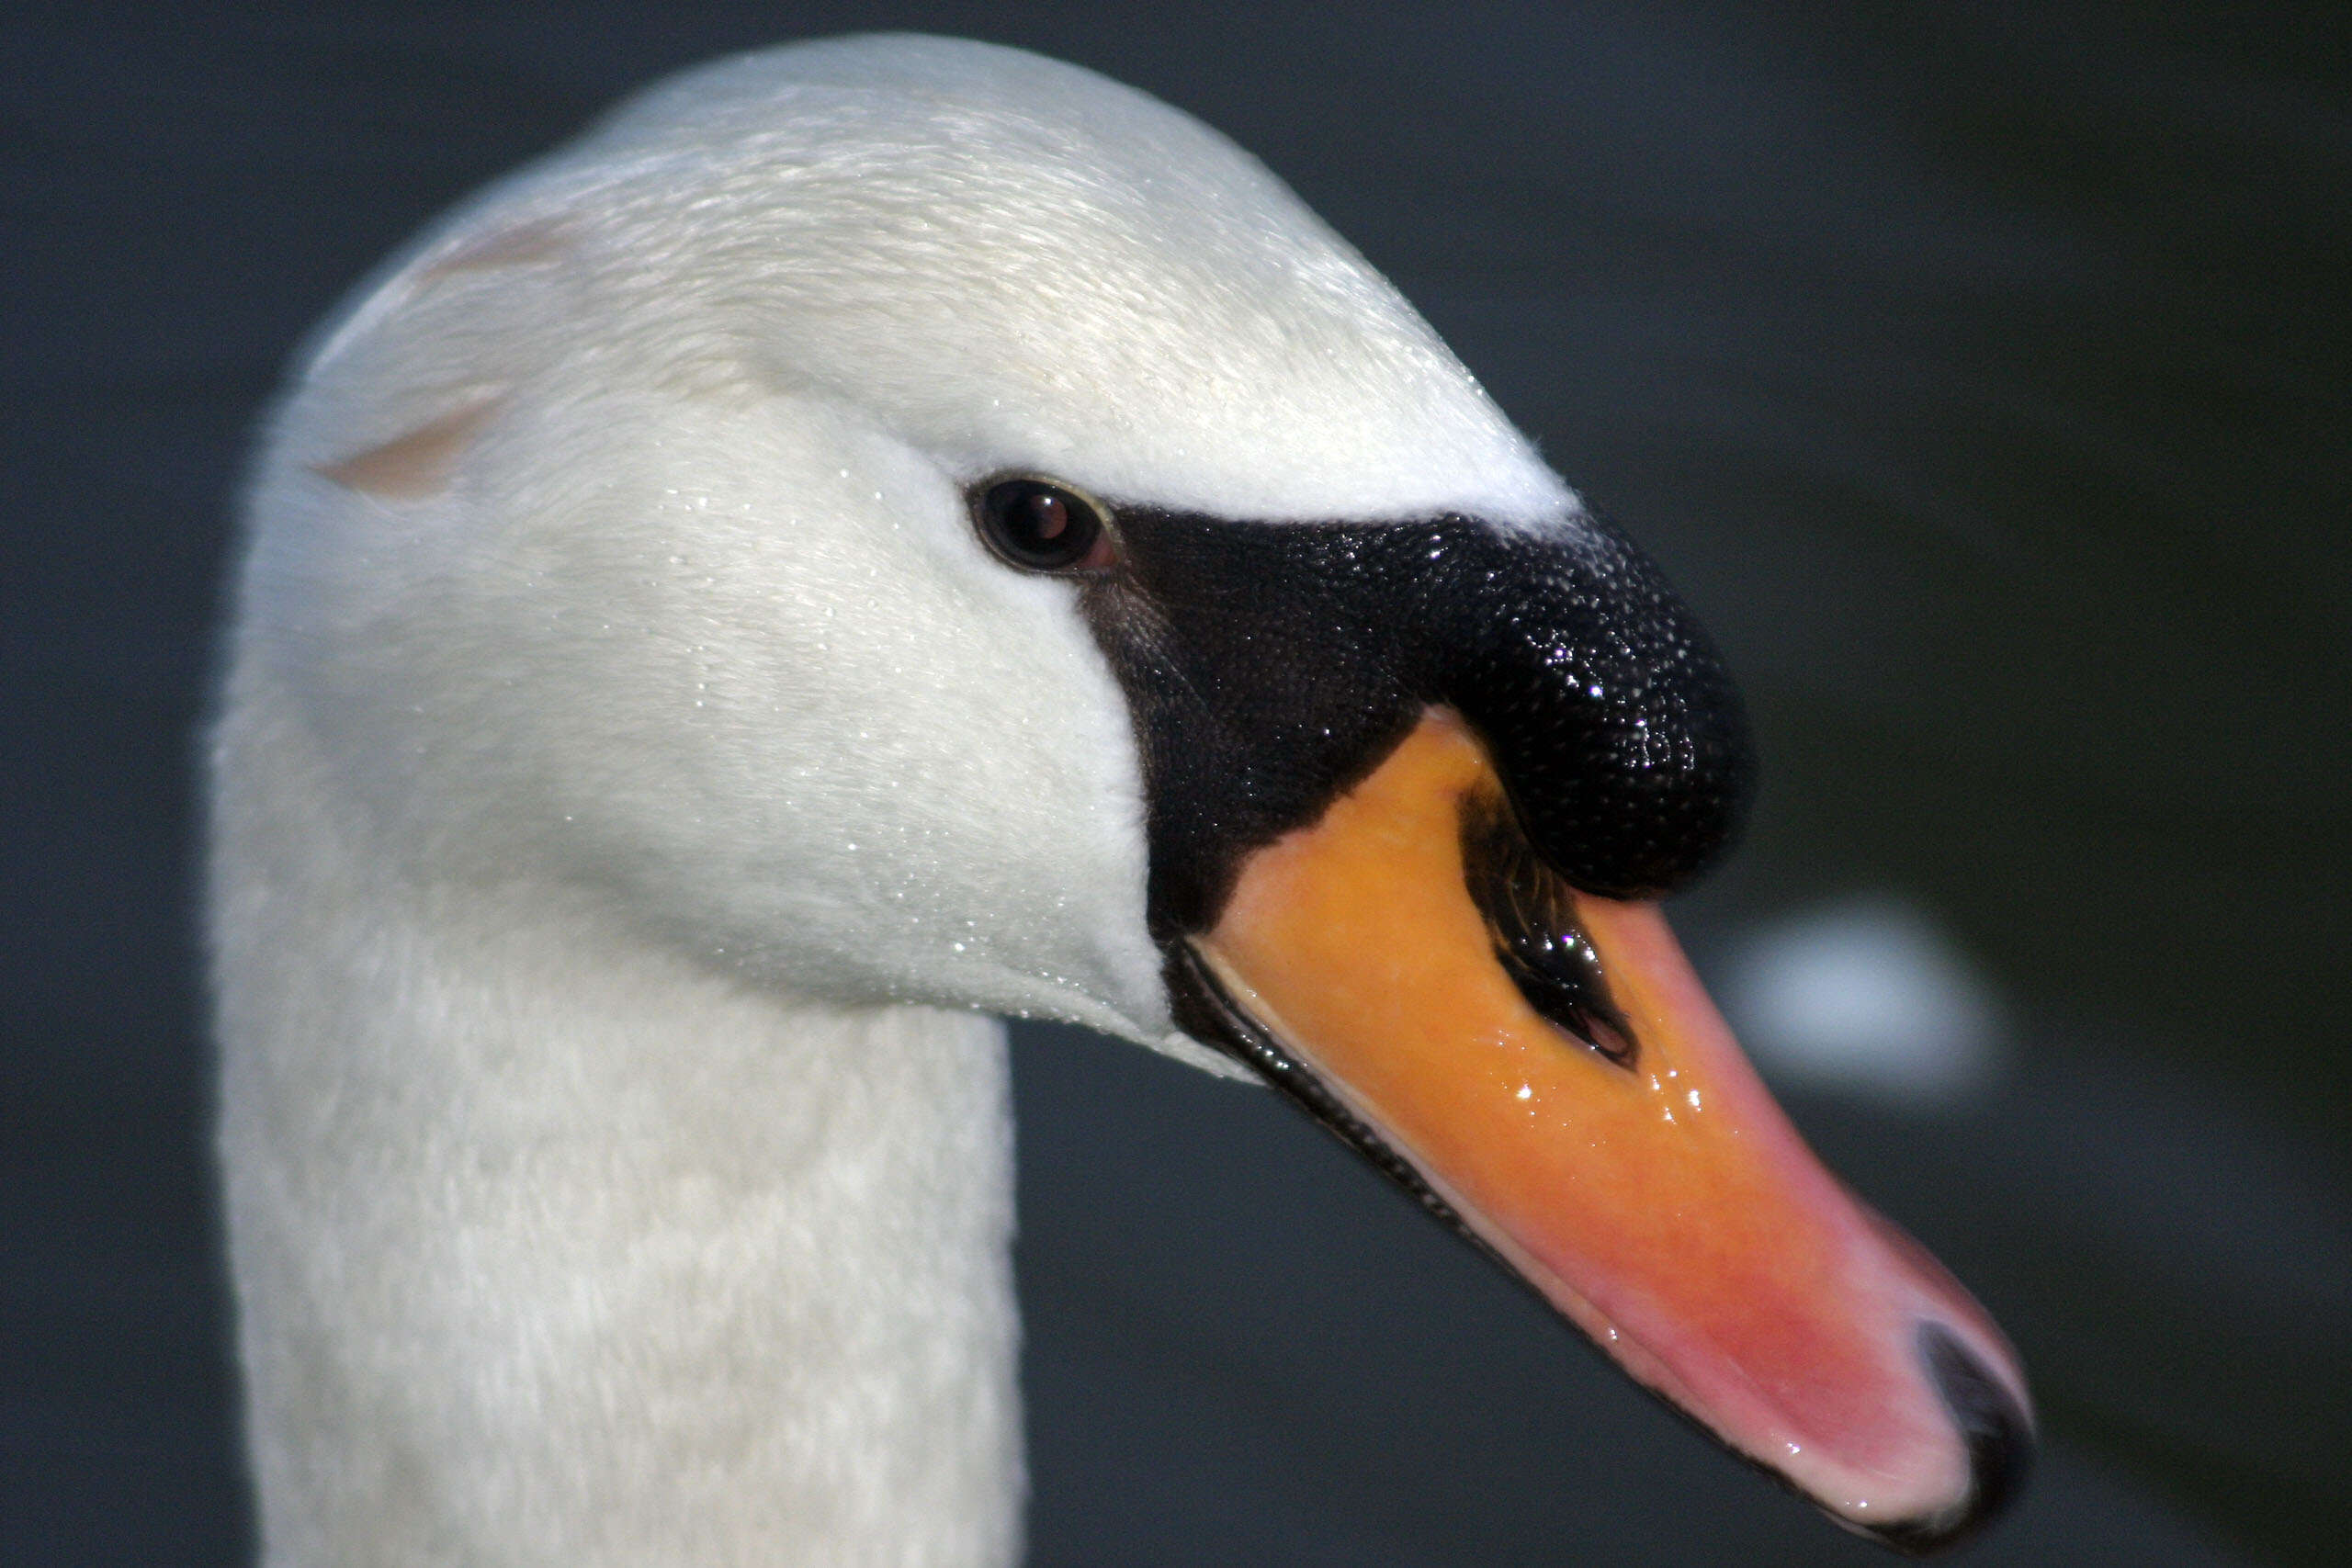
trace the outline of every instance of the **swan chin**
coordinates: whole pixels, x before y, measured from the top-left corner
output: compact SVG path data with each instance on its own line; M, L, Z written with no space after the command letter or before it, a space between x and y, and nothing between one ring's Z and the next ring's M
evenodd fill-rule
M826 41L729 60L653 88L582 140L462 206L360 293L290 386L256 465L211 776L209 925L223 1072L221 1145L253 1446L269 1562L1012 1562L1020 1547L1010 1134L1000 1014L1062 1019L1279 1088L1577 1325L1636 1380L1849 1527L1920 1551L1977 1528L2022 1477L2033 1427L2018 1360L1965 1292L1818 1166L1746 1066L1657 908L1734 840L1754 777L1737 692L1691 616L1633 543L1589 513L1399 295L1256 161L1181 113L1082 70L985 45L898 36Z

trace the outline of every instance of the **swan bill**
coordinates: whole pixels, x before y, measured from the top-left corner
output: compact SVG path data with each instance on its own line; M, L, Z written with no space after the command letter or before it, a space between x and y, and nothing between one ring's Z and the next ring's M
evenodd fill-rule
M1930 1257L1849 1193L1812 1155L1747 1063L1655 905L1582 894L1509 849L1510 809L1483 745L1457 716L1432 708L1380 764L1317 818L1246 856L1217 921L1179 951L1171 966L1186 1026L1240 1056L1537 1291L1637 1381L1845 1526L1915 1552L1949 1544L1984 1522L2017 1487L2031 1449L2031 1420L2018 1360L1984 1313Z

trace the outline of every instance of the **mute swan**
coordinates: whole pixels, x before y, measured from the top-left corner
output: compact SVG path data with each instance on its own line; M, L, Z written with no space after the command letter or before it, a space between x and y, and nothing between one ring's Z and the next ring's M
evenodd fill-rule
M1959 1288L1820 1171L1744 1066L1651 903L1724 843L1746 789L1744 721L1707 644L1631 545L1590 517L1408 305L1257 163L1183 115L1085 72L1007 50L929 38L863 38L775 50L680 76L433 229L324 336L278 410L258 464L212 769L210 926L224 1071L220 1142L267 1562L1002 1563L1018 1554L1021 1480L1002 1014L1060 1018L1285 1089L1587 1329L1627 1371L1847 1525L1911 1547L1954 1538L2000 1503L2030 1443L2021 1374L1997 1332Z

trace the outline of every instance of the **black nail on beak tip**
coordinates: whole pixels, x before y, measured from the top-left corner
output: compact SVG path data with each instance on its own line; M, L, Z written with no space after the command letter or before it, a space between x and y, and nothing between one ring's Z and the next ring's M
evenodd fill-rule
M2032 1425L2015 1395L1944 1325L1924 1322L1917 1331L1918 1350L1968 1448L1972 1472L1971 1493L1962 1505L1932 1518L1871 1529L1864 1532L1907 1554L1923 1555L1951 1546L1975 1533L2004 1509L2021 1489L2030 1472L2035 1442Z

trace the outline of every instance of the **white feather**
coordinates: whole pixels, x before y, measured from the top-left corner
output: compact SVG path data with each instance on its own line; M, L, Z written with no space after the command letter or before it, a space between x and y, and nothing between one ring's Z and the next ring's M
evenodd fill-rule
M232 1253L270 1562L1003 1562L1017 1551L1020 1468L1009 1272L1010 1144L1001 1030L964 1010L1066 1018L1216 1065L1172 1031L1144 914L1143 785L1129 716L1064 583L1007 571L972 538L961 488L995 470L1047 471L1105 496L1268 521L1472 511L1509 526L1569 516L1577 502L1397 294L1246 153L1178 112L1088 73L1010 51L928 38L810 44L729 61L657 87L576 145L494 188L433 231L327 335L283 404L255 476L232 666L215 739L212 908Z

